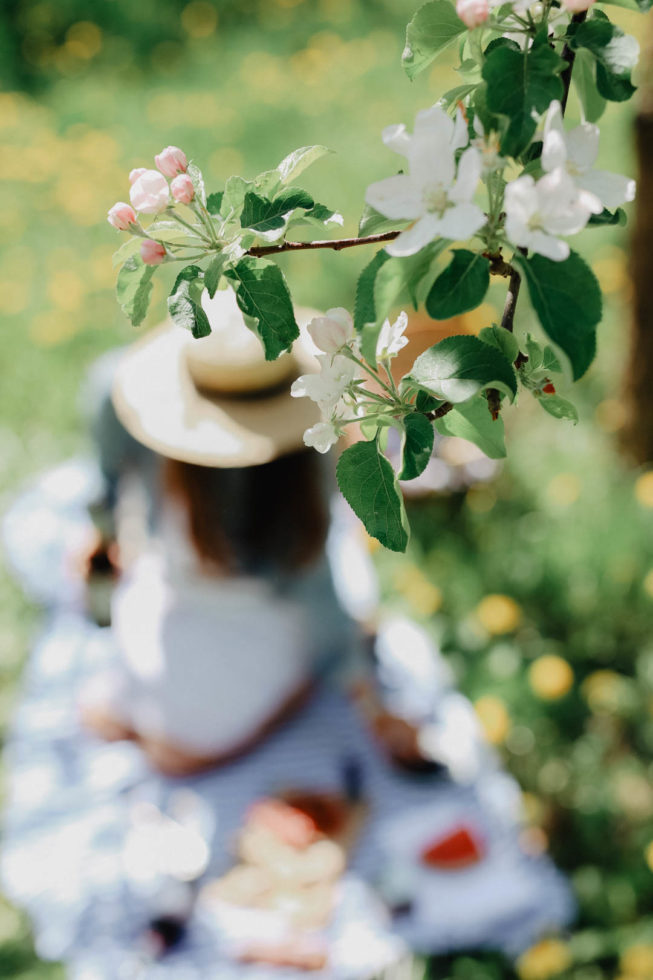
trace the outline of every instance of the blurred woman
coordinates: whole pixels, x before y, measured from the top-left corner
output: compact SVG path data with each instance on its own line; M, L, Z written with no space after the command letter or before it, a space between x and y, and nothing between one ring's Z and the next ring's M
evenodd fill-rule
M267 363L258 340L245 326L229 290L208 304L213 334L198 341L177 327L160 327L123 353L115 373L112 404L103 399L95 418L109 509L121 511L121 482L129 471L138 473L147 489L150 529L142 546L134 549L134 518L118 518L117 536L125 572L112 601L112 624L118 650L115 670L97 679L83 694L80 707L85 725L107 739L137 739L154 765L168 774L188 773L225 762L256 744L269 730L292 713L308 695L315 677L349 654L356 640L352 623L338 605L325 556L330 480L323 458L303 447L302 432L316 420L314 404L289 399L290 381L311 366L301 348Z

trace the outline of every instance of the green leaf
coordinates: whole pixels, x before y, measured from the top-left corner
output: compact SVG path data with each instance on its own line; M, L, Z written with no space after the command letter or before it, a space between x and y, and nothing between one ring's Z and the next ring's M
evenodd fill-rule
M512 332L498 325L491 325L493 326L481 329L478 336L482 341L499 350L511 364L515 361L519 353L519 343Z
M449 239L439 239L431 243L414 255L402 257L393 257L378 273L375 284L375 302L377 323L379 327L395 306L404 301L411 302L416 310L424 298L430 284L434 260L451 244Z
M196 196L205 206L207 202L204 182L202 174L199 168L192 163L188 165L187 172L188 175L191 179Z
M588 226L622 226L626 224L627 216L623 208L617 208L613 213L605 208L600 214L592 214L588 221Z
M602 115L606 106L606 101L598 91L596 84L596 72L594 59L588 50L579 49L576 53L573 69L572 79L585 114L586 121L596 123Z
M319 145L313 145L299 148L291 153L281 161L277 168L258 175L252 183L252 189L266 197L275 197L278 193L280 188L302 172L314 162L323 156L332 152L326 147Z
M267 232L285 227L288 216L297 208L310 209L314 204L313 198L305 191L299 188L292 187L285 189L271 201L252 192L245 193L243 209L240 216L241 226L259 233Z
M542 345L537 342L529 333L526 339L526 350L528 358L528 363L529 371L536 371L543 365L544 351Z
M490 262L480 254L464 249L457 249L452 252L451 262L435 281L426 299L426 310L433 319L444 320L474 309L482 302L489 287L490 277Z
M559 419L568 420L577 423L579 419L578 413L573 403L555 394L542 394L537 400L541 407L552 416Z
M223 251L213 258L206 269L204 276L204 284L211 298L214 296L219 284L221 276L230 262L230 256Z
M474 113L479 119L482 124L485 134L492 132L501 133L507 128L507 121L495 113L490 111L487 104L487 93L488 87L486 83L482 82L477 86L472 98L472 104Z
M624 101L630 98L636 90L631 81L631 73L637 62L639 53L639 45L635 38L626 34L604 16L596 16L580 24L570 24L569 34L570 38L569 43L573 50L587 49L596 58L596 85L601 96L611 101Z
M473 443L487 456L492 459L500 459L506 456L504 437L504 426L502 418L492 419L485 397L475 397L465 403L458 405L435 423L436 430L443 436L453 436L465 439Z
M312 145L299 148L292 152L282 160L277 169L281 183L286 184L292 179L298 176L306 169L320 158L333 152L328 148L322 145Z
M497 388L513 399L517 390L516 376L511 364L499 351L484 343L476 337L467 335L458 335L445 338L419 356L412 367L409 378L438 398L455 403L464 402L483 389L490 387Z
M368 204L365 204L359 224L358 235L362 237L401 228L405 226L406 222L387 218L381 214Z
M563 93L563 84L559 76L566 64L548 44L545 31L534 39L532 47L527 51L516 50L510 46L495 47L489 54L482 69L482 76L487 83L486 98L489 111L508 117L509 123L501 143L501 150L507 156L518 157L528 145L536 129L536 122L532 112L543 113L553 99L561 100Z
M195 338L205 337L211 333L211 329L208 318L201 305L201 296L204 285L204 272L198 265L187 265L178 275L171 293L168 299L168 310L176 325L191 331Z
M112 256L112 261L113 269L122 264L130 257L139 253L142 239L137 237L131 237L122 243L122 244Z
M379 333L385 320L396 306L405 301L412 303L416 309L422 299L420 287L432 266L434 260L449 244L448 240L442 239L427 246L415 255L392 259L386 252L377 253L385 256L374 269L371 262L363 271L370 274L361 285L360 296L357 288L357 303L360 307L359 318L355 323L361 323L361 352L369 364L376 364L376 346ZM374 319L362 320L363 316L368 316L373 312ZM367 291L371 285L373 289L373 297L368 296Z
M562 373L562 367L554 351L549 345L545 345L543 350L542 363L542 369L547 372Z
M366 324L376 324L376 318L374 296L374 285L378 271L391 258L385 250L381 248L361 272L357 284L354 308L354 323L356 331L362 333ZM362 350L363 355L370 364L375 365L376 361L375 350L376 344L374 339L373 349L368 351Z
M411 413L403 418L402 463L402 469L399 475L398 480L411 480L419 476L425 469L430 459L433 448L434 438L433 424L423 414Z
M283 273L273 261L248 257L242 259L232 268L226 270L225 275L233 282L239 308L243 312L246 324L261 339L267 360L274 360L284 351L288 350L300 333L295 319L291 297Z
M578 254L572 251L566 261L556 262L537 254L526 260L516 252L513 259L522 269L527 282L532 305L547 336L565 352L571 363L574 381L582 376L593 360L596 348L595 329L602 316L602 299L599 284L594 274Z
M289 222L289 227L302 223L308 223L320 226L333 223L339 225L343 225L343 218L341 214L319 203L316 203L303 214L293 215Z
M463 100L477 88L478 82L459 85L449 90L441 97L440 102L444 104L447 108Z
M152 287L151 279L157 266L145 265L139 255L132 255L124 263L118 275L116 287L117 299L124 313L130 320L133 326L137 326L142 322L146 315L150 299Z
M408 541L408 531L404 505L395 474L389 462L378 450L376 442L358 442L343 452L338 461L336 472L339 488L354 512L363 523L369 534L391 551L405 552Z
M209 213L216 216L220 214L225 191L218 191L220 192L215 192L208 195L206 206Z
M431 0L421 7L407 26L405 47L402 56L402 64L408 76L411 80L431 64L438 54L467 29L456 13L453 4L448 0Z
M231 176L226 182L221 208L221 213L224 218L235 218L239 216L243 208L246 194L251 191L254 192L254 183L239 176Z
M438 399L423 390L419 390L415 402L415 407L418 412L425 414L434 411L442 405L442 399Z

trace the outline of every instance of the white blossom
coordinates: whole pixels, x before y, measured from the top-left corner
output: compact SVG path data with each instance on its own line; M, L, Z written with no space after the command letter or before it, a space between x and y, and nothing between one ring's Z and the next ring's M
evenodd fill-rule
M408 339L404 335L408 322L408 318L406 313L402 311L397 318L395 322L391 324L389 319L386 319L383 324L377 340L376 357L380 360L395 357L408 343Z
M291 387L291 396L296 397L307 397L318 404L324 413L330 413L336 406L352 382L357 372L357 364L345 356L339 354L333 355L324 354L317 357L320 367L320 373L303 375L294 382Z
M593 168L599 149L599 127L586 121L567 132L564 131L562 111L559 101L553 101L546 114L544 126L542 160L543 169L549 173L562 166L578 188L593 196L595 200L595 209L598 213L604 208L613 209L628 201L633 201L635 194L635 181L622 175Z
M546 174L536 182L531 175L521 176L507 185L504 198L506 216L505 225L506 235L513 245L524 247L555 261L562 261L569 256L569 245L557 236L575 234L584 228L591 214L603 210L593 195L578 188L571 177L561 166Z
M481 174L482 164L478 151L472 147L465 150L456 168L455 153L468 144L467 125L459 109L454 122L442 108L437 105L417 113L413 134L409 134L404 125L395 125L384 129L383 140L390 148L408 159L408 173L396 175L370 185L366 193L366 202L387 218L411 220L415 223L386 247L387 252L394 256L404 256L416 253L439 235L451 239L467 239L479 231L486 221L485 213L472 201Z
M326 353L334 353L355 338L355 331L352 317L345 308L332 308L326 312L325 316L314 318L307 327L308 331L318 349Z
M303 440L306 446L315 448L317 451L324 454L338 441L339 434L332 422L318 422L304 432Z

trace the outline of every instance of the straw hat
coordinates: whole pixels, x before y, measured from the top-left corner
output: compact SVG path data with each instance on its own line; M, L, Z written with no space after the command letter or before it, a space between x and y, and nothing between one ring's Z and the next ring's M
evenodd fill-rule
M301 374L317 370L317 363L310 350L316 351L304 329L317 311L299 308L295 315L305 337L295 343L293 350L274 361L266 361L261 344L245 324L231 290L218 292L212 301L205 292L202 302L212 327L210 336L196 340L184 329L164 323L126 350L117 370L112 396L118 416L126 428L139 442L167 457L190 463L223 468L259 465L302 448L304 430L320 419L317 406L307 398L295 399L290 396L291 382Z

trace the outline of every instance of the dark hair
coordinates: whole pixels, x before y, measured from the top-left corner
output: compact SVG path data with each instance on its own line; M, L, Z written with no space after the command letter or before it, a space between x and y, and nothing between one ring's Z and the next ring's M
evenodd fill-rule
M328 512L324 488L323 461L313 451L300 451L259 466L229 469L202 466L169 459L165 461L165 485L175 498L182 503L188 515L190 535L197 553L206 565L227 573L264 573L271 570L292 571L308 565L317 559L323 550L328 527Z

